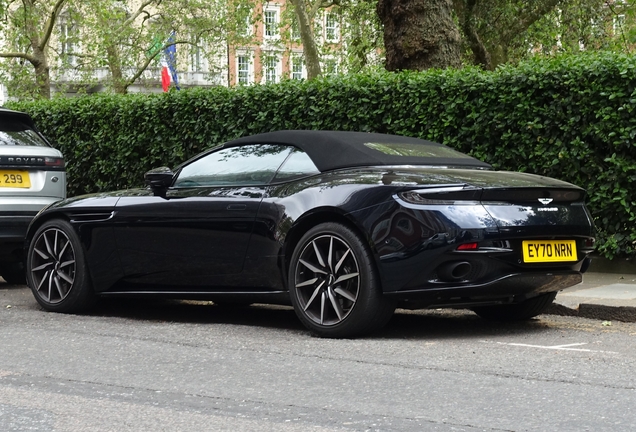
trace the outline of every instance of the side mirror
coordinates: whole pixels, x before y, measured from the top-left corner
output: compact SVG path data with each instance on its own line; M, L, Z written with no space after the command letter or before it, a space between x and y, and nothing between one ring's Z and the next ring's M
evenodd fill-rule
M170 168L166 167L160 167L151 170L145 173L144 177L146 185L150 187L155 193L155 195L159 195L163 196L168 187L171 185L174 177L174 174Z

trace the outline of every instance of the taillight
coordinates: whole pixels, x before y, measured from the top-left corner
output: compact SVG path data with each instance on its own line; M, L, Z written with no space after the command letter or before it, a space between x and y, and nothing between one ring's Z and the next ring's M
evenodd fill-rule
M45 157L45 166L60 168L64 168L65 164L64 160L63 158L51 157Z
M476 242L472 242L470 243L465 243L458 246L457 249L458 251L477 250L478 248L478 243Z

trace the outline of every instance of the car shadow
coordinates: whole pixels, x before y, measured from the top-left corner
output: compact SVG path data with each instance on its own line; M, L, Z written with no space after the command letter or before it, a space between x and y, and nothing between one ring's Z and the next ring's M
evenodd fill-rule
M151 321L192 324L227 324L286 330L308 335L310 334L300 322L291 306L282 306L257 304L249 306L227 305L218 305L208 301L188 301L153 299L110 299L103 299L86 315L108 317L116 317L142 321ZM522 335L543 332L552 325L540 317L526 321L504 323L484 320L468 310L456 310L444 309L409 311L398 309L387 325L382 329L366 337L370 339L420 339L424 340L492 337L504 335Z

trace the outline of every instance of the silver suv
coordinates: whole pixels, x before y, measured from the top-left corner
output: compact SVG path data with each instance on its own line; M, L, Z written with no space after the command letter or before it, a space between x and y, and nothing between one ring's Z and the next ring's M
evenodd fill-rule
M46 139L36 128L31 118L25 113L0 108L0 275L10 284L24 283L23 253L24 239L28 225L35 215L46 205L65 198L66 194L66 182L65 163L61 152L53 148Z

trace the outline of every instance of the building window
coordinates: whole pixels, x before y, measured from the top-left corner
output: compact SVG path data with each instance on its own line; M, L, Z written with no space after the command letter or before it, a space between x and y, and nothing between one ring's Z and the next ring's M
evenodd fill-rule
M265 83L269 84L278 82L280 79L279 64L280 62L278 56L271 54L267 54L263 60L263 79Z
M323 65L323 72L325 76L329 76L334 75L338 73L338 64L336 59L332 58L328 58L324 60Z
M622 33L625 25L625 16L624 14L620 14L613 17L613 25L614 35L618 35Z
M237 84L250 84L252 81L252 64L251 59L249 55L244 54L242 55L237 55Z
M249 36L253 33L252 13L252 9L245 5L243 5L238 7L237 13L239 20L239 25L238 31L239 35L244 37Z
M77 52L78 28L74 25L64 21L60 26L60 51L61 57L66 62L75 66L77 58L73 55Z
M264 10L264 32L266 37L274 37L278 36L277 32L278 32L278 10Z
M291 59L291 79L298 80L300 80L304 78L303 69L303 61L302 57L298 56L292 56Z
M295 17L292 21L291 26L291 37L293 41L298 41L301 39L300 26L297 19Z
M325 40L331 42L335 42L339 40L339 29L338 14L331 12L327 12L325 15Z
M190 46L190 59L189 70L192 72L207 72L208 66L207 61L203 47L200 45L201 41L194 36L192 39L193 43Z

